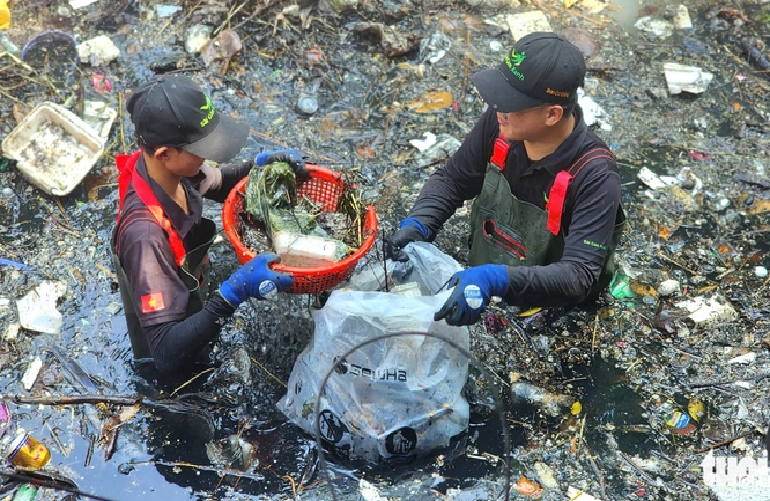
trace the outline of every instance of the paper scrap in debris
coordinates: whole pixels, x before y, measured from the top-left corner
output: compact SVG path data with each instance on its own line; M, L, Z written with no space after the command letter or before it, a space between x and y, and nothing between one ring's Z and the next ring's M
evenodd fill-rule
M382 496L374 485L367 481L362 478L359 483L359 487L361 496L365 501L386 501L386 499Z
M551 26L545 14L538 10L521 13L508 15L507 18L508 26L514 41L516 41L530 33L542 31L552 31Z
M750 352L743 355L738 356L728 360L727 364L744 363L752 363L756 361L757 354L754 352Z
M95 2L97 0L69 0L69 2L70 6L74 9L79 9L87 6Z
M601 129L605 131L611 131L613 126L606 120L607 115L605 111L592 97L585 95L585 93L582 89L578 89L578 99L579 105L583 113L584 121L588 126L598 123Z
M430 132L424 132L422 137L425 139L413 139L409 140L409 143L419 150L424 151L434 145L437 141L436 135Z
M22 378L22 384L25 390L30 390L34 384L34 383L37 378L43 363L40 357L36 357L30 365L25 373Z
M679 308L685 308L689 313L689 318L696 323L710 323L727 322L733 320L738 316L733 306L726 302L722 305L715 297L709 298L698 296L685 301L676 303L675 306Z

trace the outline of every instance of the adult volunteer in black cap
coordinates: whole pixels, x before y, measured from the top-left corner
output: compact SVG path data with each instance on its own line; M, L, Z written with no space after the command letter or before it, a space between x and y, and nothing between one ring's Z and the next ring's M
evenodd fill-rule
M214 222L202 217L202 196L222 203L236 183L248 174L254 161L214 168L204 165L204 158L222 164L236 156L245 144L250 127L218 112L208 96L189 78L178 76L157 76L137 88L127 103L139 148L133 155L119 155L117 161L119 172L119 210L111 241L113 260L118 273L120 291L135 359L152 359L160 372L173 372L190 363L220 332L221 320L231 316L240 303L251 297L263 299L292 286L293 277L272 271L269 266L279 259L273 254L260 254L237 271L208 298L208 250L216 232ZM300 178L308 174L304 164L292 149L260 153L257 164L279 161L289 163Z
M522 37L498 67L473 74L472 82L489 107L445 165L429 177L408 216L401 221L400 229L386 242L390 258L404 261L403 247L413 241L432 241L445 221L467 200L475 197L472 210L469 261L471 267L455 274L449 284L455 290L435 316L453 325L467 325L476 322L492 296L502 296L508 304L519 306L557 306L574 304L597 295L608 283L612 274L614 248L625 218L620 203L620 177L614 158L604 142L587 128L576 100L578 88L583 85L586 70L583 56L575 46L554 33L538 32Z

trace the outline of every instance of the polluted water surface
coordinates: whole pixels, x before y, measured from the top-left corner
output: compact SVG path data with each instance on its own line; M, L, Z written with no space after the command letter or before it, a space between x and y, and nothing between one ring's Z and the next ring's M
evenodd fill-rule
M589 307L519 311L496 302L470 333L471 352L493 376L489 382L473 367L464 391L471 407L470 428L447 448L403 464L353 464L326 450L336 499L502 499L505 482L502 426L511 433L511 496L563 500L580 491L597 499L737 499L722 487L705 485L702 466L707 454L723 458L766 457L768 371L767 214L770 208L767 114L769 82L761 67L770 16L761 1L738 4L562 1L556 2L458 1L184 2L172 9L157 2L31 2L10 2L10 26L2 31L0 133L5 138L38 105L49 100L79 115L105 104L118 114L97 164L67 196L46 195L5 159L0 164L0 380L9 416L0 442L4 455L17 437L27 434L45 446L52 458L38 472L50 480L111 499L330 499L314 441L276 410L297 357L312 338L312 312L325 298L299 295L243 305L224 327L210 367L195 367L169 381L133 358L108 244L117 209L115 155L135 150L131 121L124 107L132 89L156 73L185 74L203 85L220 111L248 122L253 131L237 160L251 160L262 150L295 147L308 161L335 168L357 184L364 202L377 206L380 234L364 264L379 269L383 238L395 230L427 178L455 150L484 108L468 78L474 71L498 63L514 43L521 13L576 41L588 58L584 108L593 110L591 127L608 143L619 161L628 226L618 251L617 288ZM47 306L62 315L58 333L22 329L16 303L43 283L65 281L65 294ZM217 222L220 232L211 250L214 284L223 281L239 264L222 230L220 205L206 202L203 213ZM436 245L464 265L467 261L468 207L463 206L437 236ZM100 35L98 51L77 58L72 48ZM492 382L503 392L504 423L495 414ZM5 483L3 496L30 495L18 485ZM689 68L674 74L666 72L666 62ZM99 406L88 395L114 396Z

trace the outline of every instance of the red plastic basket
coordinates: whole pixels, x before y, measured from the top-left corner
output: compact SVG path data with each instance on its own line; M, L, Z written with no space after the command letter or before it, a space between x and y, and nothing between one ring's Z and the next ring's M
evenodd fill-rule
M303 268L293 267L278 264L273 267L274 270L294 274L294 285L287 293L315 293L330 289L349 277L360 259L369 251L375 240L377 232L377 215L373 205L368 205L364 216L363 243L354 253L326 267ZM341 174L324 167L311 164L307 164L311 179L297 184L297 197L306 196L326 212L337 212L340 196L347 187ZM222 217L225 233L235 249L239 262L243 265L258 254L244 245L241 237L243 230L243 221L241 217L245 203L245 188L248 178L244 178L232 190L224 202Z

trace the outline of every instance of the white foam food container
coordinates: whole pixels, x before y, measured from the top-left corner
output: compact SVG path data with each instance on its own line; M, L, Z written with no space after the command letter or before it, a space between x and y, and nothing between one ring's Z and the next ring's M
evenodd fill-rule
M69 194L83 179L102 154L105 140L90 126L80 118L68 110L54 103L47 102L39 105L26 117L2 141L3 156L17 160L18 169L27 180L48 194L60 196ZM42 143L48 146L42 148Z

